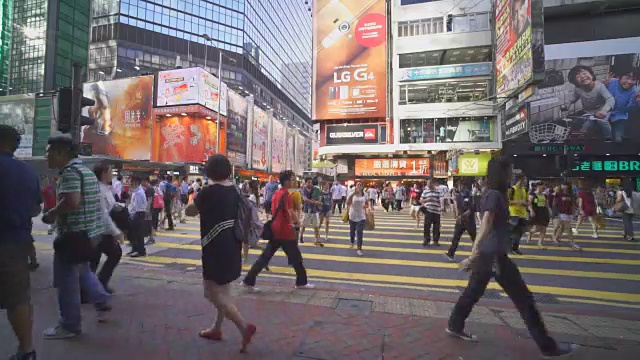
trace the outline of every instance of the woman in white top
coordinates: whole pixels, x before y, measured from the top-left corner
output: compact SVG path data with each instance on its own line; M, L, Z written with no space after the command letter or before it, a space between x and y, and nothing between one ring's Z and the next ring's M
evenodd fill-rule
M618 192L617 197L617 203L626 203L626 210L622 212L624 233L624 239L630 241L634 241L634 237L633 220L635 214L634 210L633 197L633 182L629 179L624 179L622 186L622 190Z
M96 248L96 253L90 264L92 271L96 272L98 266L103 253L107 258L99 272L97 273L97 277L104 287L105 291L111 294L113 291L108 285L114 271L122 256L122 250L118 241L123 235L121 230L115 224L111 216L111 212L116 205L115 199L111 188L108 184L112 181L112 168L107 164L101 163L94 166L94 172L100 183L100 204L102 212L102 220L104 224L105 231Z
M366 212L369 208L369 203L366 195L364 192L364 185L360 182L356 184L354 192L348 197L347 204L347 211L349 215L351 248L353 248L357 237L357 255L362 257L363 253L362 251L363 239L363 233L366 221Z

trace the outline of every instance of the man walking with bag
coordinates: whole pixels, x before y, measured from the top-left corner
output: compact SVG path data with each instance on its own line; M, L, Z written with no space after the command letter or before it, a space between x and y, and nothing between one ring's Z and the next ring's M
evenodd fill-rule
M81 332L80 286L87 291L90 300L94 305L99 314L111 310L108 295L94 273L90 269L89 262L94 255L95 250L94 245L99 237L104 232L100 202L100 193L98 181L94 173L77 159L77 149L69 136L62 135L51 137L48 142L47 155L48 166L53 169L61 169L57 191L58 197L57 205L43 215L43 222L50 224L56 222L57 235L54 241L54 262L53 266L54 286L57 290L60 319L58 324L44 332L45 339L64 339L78 336Z

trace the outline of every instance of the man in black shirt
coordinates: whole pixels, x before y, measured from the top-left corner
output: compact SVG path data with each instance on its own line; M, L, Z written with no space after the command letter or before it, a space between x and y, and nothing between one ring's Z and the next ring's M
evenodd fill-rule
M474 213L475 208L474 201L470 187L465 181L461 181L460 187L460 191L457 192L454 198L454 212L456 216L456 221L454 229L454 233L451 241L451 245L447 253L444 253L450 261L454 261L455 252L457 251L461 237L465 231L468 233L472 241L475 241L477 228Z

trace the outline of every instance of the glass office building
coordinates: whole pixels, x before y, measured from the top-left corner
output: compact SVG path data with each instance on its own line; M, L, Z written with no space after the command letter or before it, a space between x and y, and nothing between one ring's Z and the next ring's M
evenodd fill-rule
M234 90L246 95L253 94L256 104L274 112L277 117L310 130L311 85L311 14L304 0L93 0L93 22L90 47L88 81L126 77L179 67L202 66L215 75L218 71L219 48L223 53L222 77Z

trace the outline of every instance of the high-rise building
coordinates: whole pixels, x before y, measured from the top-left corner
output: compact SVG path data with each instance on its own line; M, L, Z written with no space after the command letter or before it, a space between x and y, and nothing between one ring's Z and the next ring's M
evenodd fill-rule
M310 94L311 70L311 15L303 0L151 0L145 1L123 0L93 0L93 18L89 58L88 82L125 77L180 67L200 66L217 76L219 51L222 51L222 79L234 90L244 95L253 95L257 105L274 112L274 117L311 132L310 118L311 106Z

